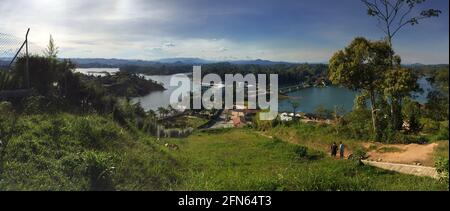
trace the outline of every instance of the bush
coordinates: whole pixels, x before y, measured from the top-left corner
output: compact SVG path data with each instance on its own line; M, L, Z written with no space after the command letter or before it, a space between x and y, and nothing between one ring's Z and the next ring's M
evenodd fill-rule
M339 132L339 135L345 138L358 139L363 139L368 140L372 139L371 124L371 116L370 111L359 109L360 110L355 110L348 114L344 116L342 120L339 123L337 127Z
M440 129L438 133L436 135L435 140L449 140L449 122L447 121L445 121L440 124Z
M304 146L295 146L294 148L294 152L296 156L296 159L316 160L323 158L324 154L321 152L313 150L311 150L308 148Z
M431 119L426 118L422 118L424 119L421 119L421 123L423 126L423 132L432 134L435 133L440 130L440 123Z
M437 159L435 165L436 169L440 176L440 181L445 183L447 186L448 188L449 180L449 159L447 158L442 158L442 157Z
M409 135L398 132L394 137L394 142L392 143L405 144L425 144L429 142L428 138L420 135Z
M294 150L295 153L298 158L307 158L308 152L308 148L303 146L296 146Z
M88 151L83 154L83 158L86 166L86 172L89 177L90 181L90 190L95 191L108 191L115 190L112 180L112 177L114 173L115 168L113 165L114 161L114 157L107 153L101 152Z
M354 151L353 157L352 155L351 159L353 160L357 160L358 161L364 159L368 158L367 157L367 152L364 148L360 147L358 148Z

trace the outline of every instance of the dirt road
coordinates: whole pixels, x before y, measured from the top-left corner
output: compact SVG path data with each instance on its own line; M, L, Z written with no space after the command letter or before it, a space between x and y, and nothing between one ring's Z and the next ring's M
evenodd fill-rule
M424 145L415 144L403 145L371 144L367 144L363 145L368 149L372 149L368 152L369 160L375 161L379 161L391 163L397 163L404 164L413 165L434 166L434 162L433 155L434 149L439 145L435 143Z

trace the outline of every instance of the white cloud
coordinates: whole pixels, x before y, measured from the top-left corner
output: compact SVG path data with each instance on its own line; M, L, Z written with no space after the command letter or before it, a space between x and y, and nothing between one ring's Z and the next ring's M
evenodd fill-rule
M176 47L174 46L176 45L171 42L167 42L162 45L165 47Z

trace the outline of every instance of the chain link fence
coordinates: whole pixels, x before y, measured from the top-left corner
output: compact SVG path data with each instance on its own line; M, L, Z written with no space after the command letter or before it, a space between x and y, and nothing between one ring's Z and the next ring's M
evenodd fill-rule
M28 56L36 54L42 54L44 48L29 41L28 34L29 36L30 28L21 36L23 37L0 31L0 98L19 97L27 93L30 85L29 74L30 68L28 64ZM22 79L24 83L20 87L15 86L11 86L14 80L10 72L14 67L18 58L25 57L26 63L25 73Z

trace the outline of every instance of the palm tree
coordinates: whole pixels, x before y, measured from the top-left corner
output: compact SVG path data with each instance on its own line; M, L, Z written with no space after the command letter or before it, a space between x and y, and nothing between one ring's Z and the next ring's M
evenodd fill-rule
M154 120L156 117L157 116L155 111L154 110L150 110L147 112L147 116L151 119Z
M296 110L300 107L300 103L299 102L295 100L291 100L290 103L293 109L293 112L295 116Z
M169 105L167 109L169 114L174 115L176 111L172 106L173 105Z
M169 110L164 108L163 113L165 118L166 117L169 115L170 111Z
M165 110L167 110L163 107L159 107L157 110L160 116L160 118L164 118Z

